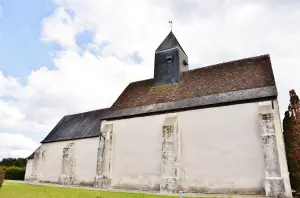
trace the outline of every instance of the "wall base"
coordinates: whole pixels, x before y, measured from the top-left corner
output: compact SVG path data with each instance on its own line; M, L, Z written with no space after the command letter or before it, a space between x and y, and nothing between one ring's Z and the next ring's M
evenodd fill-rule
M74 178L72 176L66 175L62 175L60 176L59 177L59 184L64 185L73 185L74 183Z
M105 178L102 176L96 176L94 180L94 187L97 188L103 189L107 189L111 188L111 179L109 178Z
M177 193L177 178L173 177L170 177L162 179L162 182L160 186L160 192L165 193Z
M269 197L285 197L285 192L284 183L282 178L269 178L265 180L265 186L266 196Z

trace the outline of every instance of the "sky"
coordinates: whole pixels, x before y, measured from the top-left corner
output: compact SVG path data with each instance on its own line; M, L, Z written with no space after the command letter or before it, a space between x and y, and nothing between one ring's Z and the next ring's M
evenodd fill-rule
M25 1L15 0L0 0L0 158L11 157L26 157L38 147L40 142L64 115L109 107L128 84L134 81L153 77L154 59L154 51L170 31L168 21L172 20L174 33L188 55L191 69L238 59L265 54L270 54L279 95L281 116L288 106L289 89L300 90L300 58L299 54L300 42L300 0L253 0L249 1L241 0L142 0L100 0L29 0Z

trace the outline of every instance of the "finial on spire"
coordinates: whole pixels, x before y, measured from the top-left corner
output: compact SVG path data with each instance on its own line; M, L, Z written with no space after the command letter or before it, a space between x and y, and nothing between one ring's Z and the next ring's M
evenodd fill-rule
M172 27L173 25L172 20L170 21L169 22L171 30L172 33Z

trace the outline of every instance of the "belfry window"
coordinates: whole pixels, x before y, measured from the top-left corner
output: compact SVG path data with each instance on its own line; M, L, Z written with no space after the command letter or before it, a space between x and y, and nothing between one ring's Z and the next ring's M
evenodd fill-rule
M183 61L183 65L186 66L189 64L184 60Z
M172 60L172 55L167 55L166 58L166 62L171 62Z

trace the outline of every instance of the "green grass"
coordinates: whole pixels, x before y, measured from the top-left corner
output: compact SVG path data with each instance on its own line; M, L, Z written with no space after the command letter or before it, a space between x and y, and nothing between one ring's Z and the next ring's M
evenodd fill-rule
M167 198L171 196L151 195L145 194L131 193L111 192L95 190L68 188L59 187L45 186L26 184L15 183L5 182L0 190L0 198L78 198L135 198ZM184 198L188 198L185 195Z

